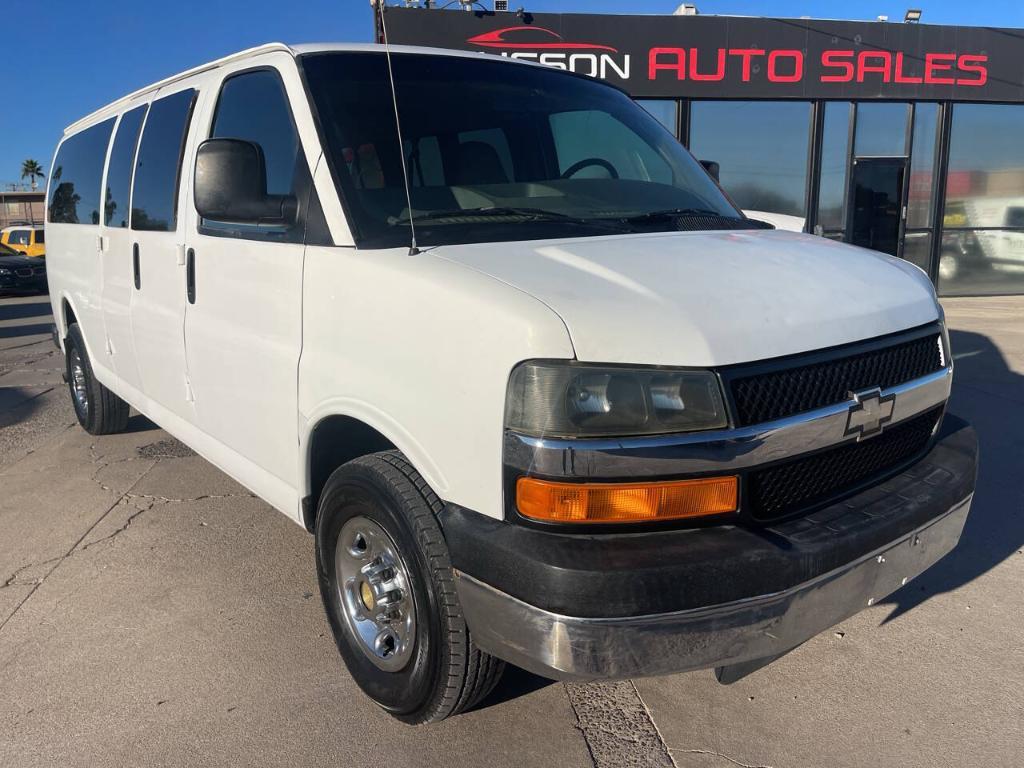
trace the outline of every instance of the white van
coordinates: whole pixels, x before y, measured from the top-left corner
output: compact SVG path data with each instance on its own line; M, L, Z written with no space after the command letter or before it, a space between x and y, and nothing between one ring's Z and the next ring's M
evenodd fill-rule
M615 88L582 76L484 55L395 47L389 60L378 46L272 46L225 58L132 94L69 127L57 149L48 189L49 276L53 306L77 417L91 434L124 429L131 405L314 534L322 598L340 653L362 689L397 718L419 724L472 707L494 687L505 660L555 679L617 678L716 667L723 683L738 678L893 591L950 551L958 540L973 494L977 444L970 426L944 414L953 369L941 311L926 275L904 261L748 220L664 128Z

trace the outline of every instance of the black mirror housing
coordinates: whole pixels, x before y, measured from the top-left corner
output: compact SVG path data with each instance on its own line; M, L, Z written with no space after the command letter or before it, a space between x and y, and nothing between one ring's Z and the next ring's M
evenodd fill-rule
M298 207L296 197L288 195L268 195L266 191L266 170L263 152L259 144L237 139L217 138L204 141L198 148L194 176L194 196L196 209L200 216L206 219L231 223L282 225L290 226L297 221Z
M720 165L718 162L710 160L699 160L701 164L714 179L716 182L720 182Z

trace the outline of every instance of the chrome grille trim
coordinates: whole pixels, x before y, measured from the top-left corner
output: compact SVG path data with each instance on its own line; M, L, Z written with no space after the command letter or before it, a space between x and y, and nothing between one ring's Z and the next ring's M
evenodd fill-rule
M770 422L740 428L658 436L611 439L544 439L505 431L504 452L506 465L513 470L546 477L589 480L672 476L740 470L855 441L858 437L846 435L849 410L857 402L852 398L841 403ZM952 366L928 375L881 391L882 396L895 396L894 412L887 428L942 404L950 397Z

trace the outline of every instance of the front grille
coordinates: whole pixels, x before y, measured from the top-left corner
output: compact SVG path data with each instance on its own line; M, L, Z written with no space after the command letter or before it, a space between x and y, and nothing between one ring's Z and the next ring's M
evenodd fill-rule
M31 277L32 273L32 268L20 268L16 270L16 275L23 277Z
M747 426L777 419L843 402L849 399L849 393L875 387L888 388L926 375L943 368L939 335L937 331L917 338L824 361L801 364L799 357L783 368L745 376L741 373L730 378L737 426Z
M35 267L37 268L33 268L33 274L36 276L40 276L45 275L45 268L43 267Z
M850 443L809 456L750 472L747 476L745 510L757 521L771 521L835 497L889 470L894 469L924 451L943 409L937 408L890 427L880 435L862 442Z

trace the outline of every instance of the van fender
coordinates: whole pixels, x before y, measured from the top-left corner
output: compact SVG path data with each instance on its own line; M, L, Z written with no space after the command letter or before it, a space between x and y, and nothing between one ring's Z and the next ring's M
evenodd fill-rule
M300 460L302 464L298 476L302 478L301 498L311 493L311 436L318 425L326 418L339 416L355 419L374 429L386 438L401 452L439 497L444 499L449 488L449 484L442 470L431 458L428 452L412 434L386 412L368 402L356 398L341 397L330 399L321 403L307 415L300 414L299 432L300 438Z

